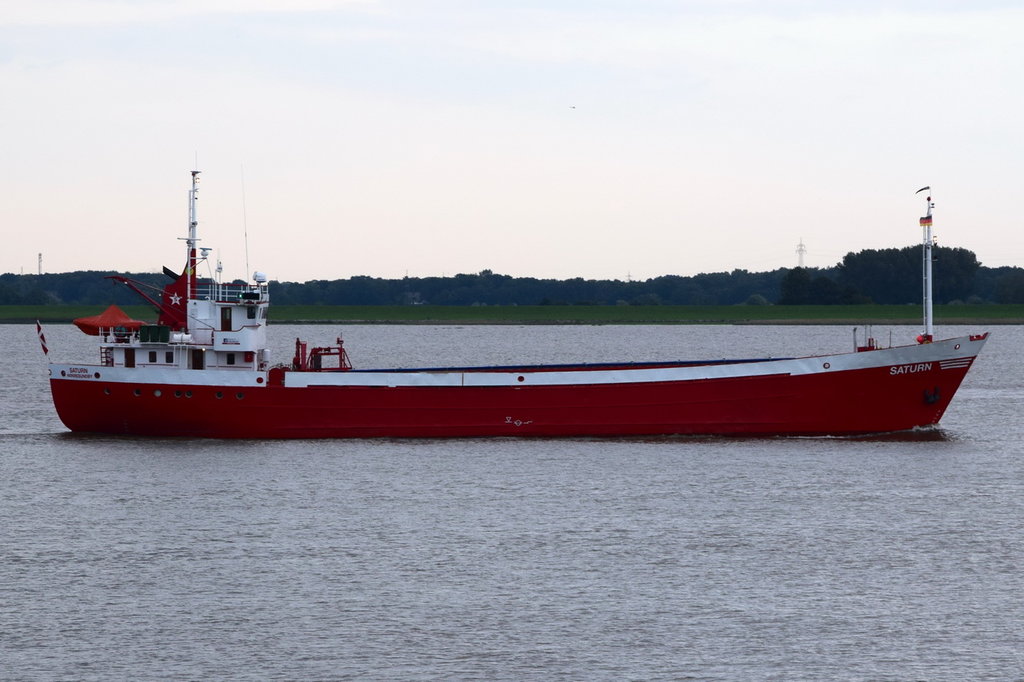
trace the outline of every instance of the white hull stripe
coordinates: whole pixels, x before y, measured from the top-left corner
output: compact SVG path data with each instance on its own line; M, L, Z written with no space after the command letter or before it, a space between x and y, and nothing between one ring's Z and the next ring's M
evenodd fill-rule
M472 371L458 370L397 371L289 372L285 374L285 388L301 388L319 386L503 386L609 384L709 380L781 375L833 374L837 372L878 369L894 375L907 373L892 370L905 367L920 367L936 361L942 370L967 368L984 343L984 338L963 337L921 346L906 346L867 352L790 359L693 366L628 369L610 369L563 371L540 368L510 368L505 371ZM75 365L51 365L51 378L79 381L99 380L118 383L225 386L267 386L270 378L266 372L138 368L134 369Z

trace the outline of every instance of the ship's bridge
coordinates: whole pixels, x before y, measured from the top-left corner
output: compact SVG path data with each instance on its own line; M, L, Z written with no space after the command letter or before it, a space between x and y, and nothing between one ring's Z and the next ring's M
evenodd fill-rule
M266 283L242 284L199 283L193 299L189 301L189 325L193 343L212 347L214 351L237 352L256 352L266 347L266 323L269 304L269 292Z

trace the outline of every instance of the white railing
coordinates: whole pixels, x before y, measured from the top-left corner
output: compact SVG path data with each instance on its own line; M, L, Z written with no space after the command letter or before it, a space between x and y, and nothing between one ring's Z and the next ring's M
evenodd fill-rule
M266 284L261 285L210 283L197 283L195 298L201 300L210 300L222 302L237 302L241 300L247 300L255 303L268 300L268 288Z

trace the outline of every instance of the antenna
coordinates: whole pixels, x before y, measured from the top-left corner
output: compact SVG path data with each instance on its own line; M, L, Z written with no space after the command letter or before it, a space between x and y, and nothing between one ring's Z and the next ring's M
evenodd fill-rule
M807 251L806 247L803 242L801 236L796 252L798 256L798 267L802 269L804 268L804 257Z
M42 276L42 253L38 253L38 274Z
M932 226L932 211L934 204L931 199L930 185L917 190L916 194L927 190L926 201L926 215L920 218L919 224L923 229L922 256L923 262L923 301L924 333L918 337L919 343L930 343L933 338L933 312L932 289L932 251L933 247Z
M242 199L243 221L243 230L245 261L245 271L248 279L249 267L249 256L247 232L247 222L246 199L245 189L244 164L240 164Z

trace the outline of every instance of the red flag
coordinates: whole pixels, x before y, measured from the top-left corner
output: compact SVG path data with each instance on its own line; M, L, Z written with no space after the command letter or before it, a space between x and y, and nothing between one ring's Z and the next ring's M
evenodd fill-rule
M48 355L48 349L46 343L45 337L40 323L37 319L37 331L41 345L44 355Z

